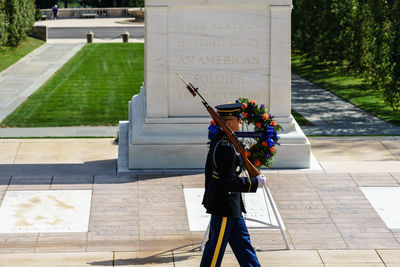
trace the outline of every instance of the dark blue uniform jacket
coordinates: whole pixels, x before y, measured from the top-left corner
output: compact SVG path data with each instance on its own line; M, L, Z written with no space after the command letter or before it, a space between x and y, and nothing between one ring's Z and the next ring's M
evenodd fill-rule
M205 168L205 192L202 203L206 209L208 213L225 217L240 218L242 212L246 212L240 192L256 192L258 185L257 178L253 177L239 177L240 170L243 164L241 157L237 154L235 149L226 136L221 130L213 138L211 141Z

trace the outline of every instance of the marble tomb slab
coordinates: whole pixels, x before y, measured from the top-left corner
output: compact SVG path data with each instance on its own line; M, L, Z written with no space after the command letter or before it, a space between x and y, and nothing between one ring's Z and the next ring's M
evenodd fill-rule
M8 191L5 195L4 199L0 208L0 233L45 233L68 232L88 232L88 227L91 202L92 190L42 190L38 191Z
M272 225L270 226L250 220L246 220L247 228L256 229L275 229L278 227L278 223L272 209L271 203L266 199L268 199L263 190L258 189L256 193L244 193L242 194L247 213L243 215L245 219L254 219ZM190 231L205 231L210 220L210 215L206 213L206 211L202 204L201 204L204 192L204 188L185 188L184 191L185 200L189 223ZM278 218L284 230L285 228L278 211ZM277 211L274 201L272 204Z
M400 205L399 207L400 199L400 187L360 187L361 190L389 229L397 231L400 231Z

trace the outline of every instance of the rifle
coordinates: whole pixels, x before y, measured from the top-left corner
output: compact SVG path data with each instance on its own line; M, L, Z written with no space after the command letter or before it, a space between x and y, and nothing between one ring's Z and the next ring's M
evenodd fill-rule
M245 149L238 139L236 135L214 109L215 108L211 107L198 91L198 89L191 83L186 82L180 74L176 72L176 74L182 81L186 86L186 87L193 96L194 98L197 94L202 100L203 104L217 125L220 126L236 149L240 154L243 158L244 164L250 176L253 177L260 175L260 173L254 165L248 160Z

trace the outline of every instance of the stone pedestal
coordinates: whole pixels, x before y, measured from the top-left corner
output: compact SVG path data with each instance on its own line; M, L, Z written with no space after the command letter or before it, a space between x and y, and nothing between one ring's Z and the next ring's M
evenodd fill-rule
M285 130L280 133L281 141L273 168L308 168L310 164L310 144L291 115L290 23L291 7L291 0L251 0L245 1L229 0L146 0L145 82L139 94L133 97L130 103L129 132L129 169L189 169L203 168L207 151L207 129L211 119L198 97L194 98L175 74L177 72L198 87L211 106L234 101L240 97L246 97L265 104Z
M129 32L125 31L122 33L122 37L123 43L125 43L129 42Z
M86 34L87 43L93 43L93 41L94 33L90 31Z
M47 26L38 25L33 27L30 33L30 36L44 41L47 42L48 35L48 31Z

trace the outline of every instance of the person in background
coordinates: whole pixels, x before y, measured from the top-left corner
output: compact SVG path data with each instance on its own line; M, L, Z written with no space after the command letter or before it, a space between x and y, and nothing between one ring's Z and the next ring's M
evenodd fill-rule
M57 4L55 4L52 9L53 15L53 19L57 19L58 9L58 8Z

